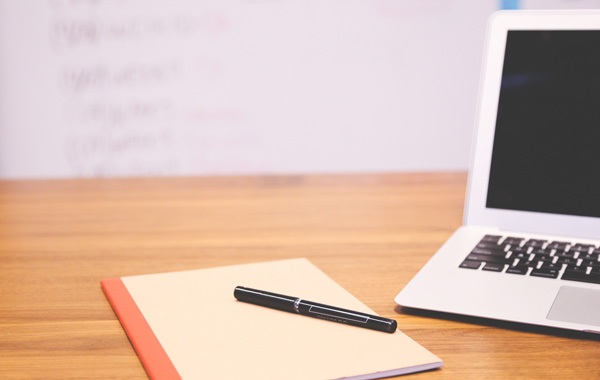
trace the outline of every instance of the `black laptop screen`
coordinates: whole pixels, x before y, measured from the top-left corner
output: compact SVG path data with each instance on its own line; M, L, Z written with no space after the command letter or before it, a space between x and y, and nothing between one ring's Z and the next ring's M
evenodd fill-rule
M508 36L502 78L491 165L487 201L488 208L600 217L600 31L509 31Z

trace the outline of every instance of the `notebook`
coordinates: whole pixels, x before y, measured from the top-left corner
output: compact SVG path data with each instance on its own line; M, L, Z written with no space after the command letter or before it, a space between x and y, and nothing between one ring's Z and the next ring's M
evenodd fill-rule
M300 297L357 311L374 314L371 310L321 271L305 258L169 273L133 276L105 280L100 283L148 374L153 379L338 379L374 379L433 369L442 366L441 360L400 331L391 334L308 317L238 301L234 297L234 287L247 286Z
M492 15L488 27L472 158L469 175L463 224L397 296L394 300L401 306L597 333L600 329L600 114L600 11L591 11L504 11Z

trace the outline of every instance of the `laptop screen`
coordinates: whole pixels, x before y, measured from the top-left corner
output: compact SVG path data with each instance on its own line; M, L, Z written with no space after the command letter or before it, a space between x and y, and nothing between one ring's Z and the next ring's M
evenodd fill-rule
M486 204L488 208L504 209L584 216L600 217L600 31L509 31L507 37Z

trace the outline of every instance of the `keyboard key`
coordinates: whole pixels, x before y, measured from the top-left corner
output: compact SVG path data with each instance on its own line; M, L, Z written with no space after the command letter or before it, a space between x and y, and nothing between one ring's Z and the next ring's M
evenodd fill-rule
M547 247L548 249L565 250L568 245L569 247L570 243L568 242L554 241L550 243L549 243Z
M531 253L536 255L536 256L540 255L541 256L550 256L551 252L551 250L547 249L533 249Z
M503 236L497 235L485 235L481 240L481 242L492 242L497 243L502 237Z
M554 256L561 258L574 258L575 256L575 252L571 251L566 251L568 252L560 251L562 252L557 252Z
M566 280L584 282L595 283L600 284L600 273L591 273L587 275L585 271L565 270L565 271L560 279Z
M562 257L559 257L557 261L556 260L556 264L561 264L574 265L577 263L578 259Z
M583 254L578 256L579 259L595 261L598 261L598 256L593 254Z
M511 254L510 259L515 260L513 259L518 259L521 261L529 261L530 256L532 255L528 254L522 254L524 253L517 254L513 254L515 253Z
M573 272L576 273L580 273L584 274L587 272L587 268L586 266L568 265L565 269L565 271Z
M531 239L527 241L526 241L524 245L524 246L529 247L540 248L548 241L544 240Z
M581 264L581 266L587 267L589 266L593 268L600 268L600 262L596 260L583 260Z
M534 269L530 274L530 276L538 277L551 278L557 278L559 273L559 271L550 271Z
M555 250L553 256L557 256L564 255L566 251L564 250L563 250L557 249L559 250Z
M504 250L504 246L503 244L489 243L483 243L481 242L474 248L490 249L503 251Z
M589 248L594 248L596 247L590 244L576 244L570 248L573 251L585 251L586 253L591 249Z
M516 246L520 245L525 239L521 238L511 237L507 237L503 242L503 244L508 244Z
M460 264L460 268L477 269L479 268L482 263L478 261L474 261L466 260Z
M545 264L549 264L553 262L554 258L555 257L545 256L540 256L536 255L533 259L533 261L536 261L541 262ZM577 260L573 259L570 259L564 258L561 260L571 260L575 261L572 263L575 264Z
M475 261L493 262L496 263L506 264L510 261L503 257L499 256L489 255L485 255L469 254L466 259L468 260Z
M570 253L574 256L572 257L578 258L587 254L589 253L586 251L581 251L571 250L567 252Z
M536 261L521 261L520 260L519 265L527 266L525 267L531 268L529 267L533 268L537 267L538 262Z
M507 267L506 273L517 274L524 275L528 273L529 267L524 265L519 265L515 266L512 266L508 268Z
M504 268L504 264L494 263L489 263L488 261L482 269L483 270L490 271L501 272Z
M522 247L516 246L518 247L511 247L510 250L511 252L519 254L520 253L527 254L529 250L529 248L527 247Z
M471 253L475 254L484 255L506 256L507 252L505 252L501 249L485 249L476 247Z
M540 277L553 278L557 278L560 270L561 266L554 265L550 264L551 265L543 265L539 269L535 268L534 268L530 274L532 276Z

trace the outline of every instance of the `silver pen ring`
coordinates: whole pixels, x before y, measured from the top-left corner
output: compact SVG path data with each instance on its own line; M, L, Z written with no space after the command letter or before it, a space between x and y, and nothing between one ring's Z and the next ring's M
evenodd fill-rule
M300 297L299 299L298 297L294 302L294 311L297 313L299 313L299 305L301 301Z

